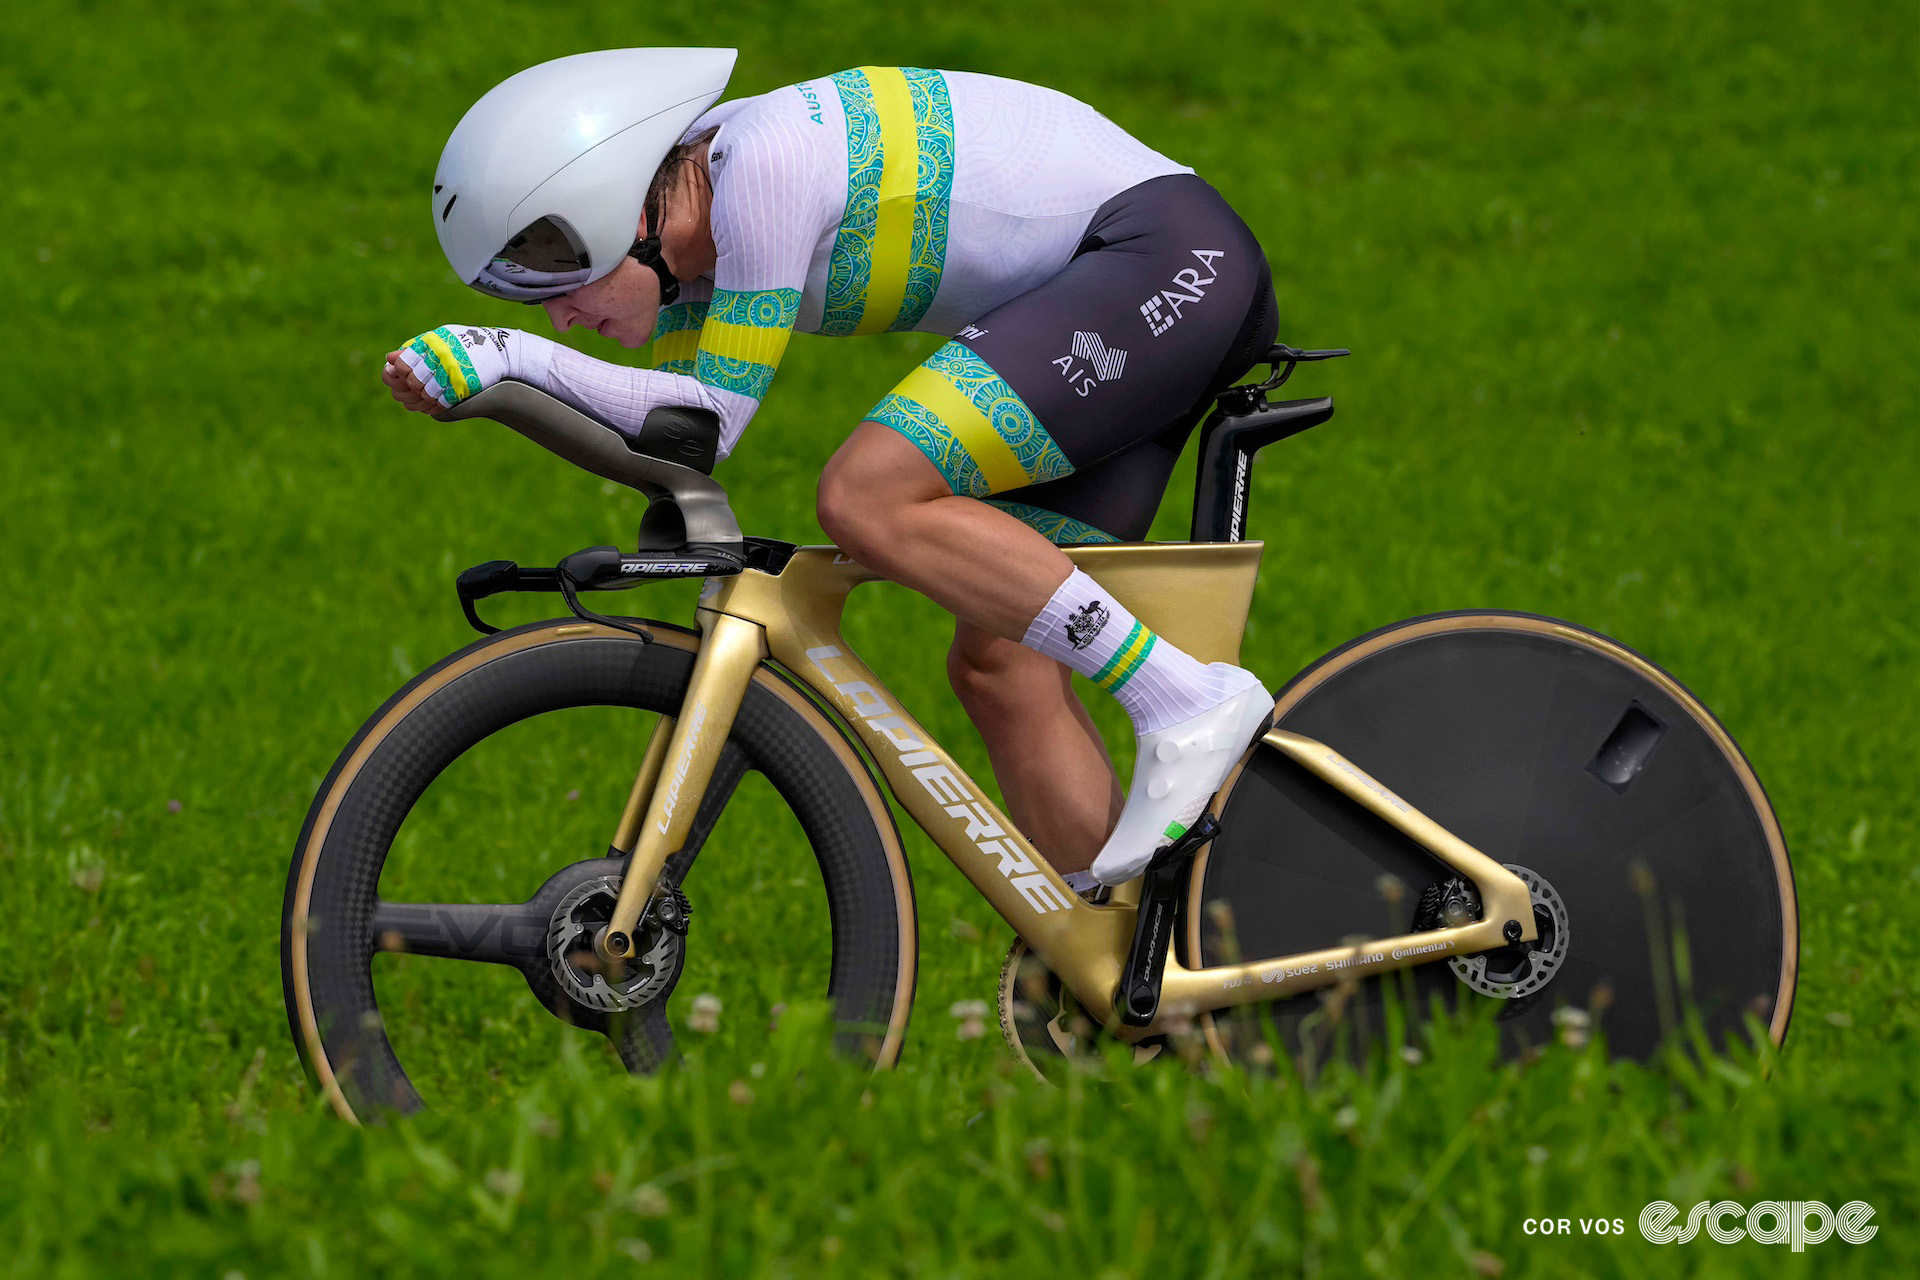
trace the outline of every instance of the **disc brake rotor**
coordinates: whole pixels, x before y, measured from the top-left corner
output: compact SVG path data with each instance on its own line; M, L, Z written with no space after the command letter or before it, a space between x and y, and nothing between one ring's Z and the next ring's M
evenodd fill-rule
M637 1010L670 988L684 958L684 936L660 924L650 909L637 930L641 944L637 955L616 966L606 964L594 950L594 936L611 918L622 879L617 876L603 876L581 882L564 896L552 916L547 935L547 952L556 979L569 998L592 1009L607 1013ZM673 899L681 921L685 919L685 899L677 887L663 886L662 892Z
M1447 961L1460 981L1481 995L1508 1000L1521 999L1542 989L1557 974L1568 952L1570 936L1566 903L1541 875L1518 864L1503 864L1529 886L1537 934L1534 942L1521 943L1466 957L1452 957Z

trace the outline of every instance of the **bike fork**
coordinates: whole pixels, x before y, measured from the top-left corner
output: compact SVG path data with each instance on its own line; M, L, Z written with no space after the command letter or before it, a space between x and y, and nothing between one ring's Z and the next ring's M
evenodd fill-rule
M634 932L669 857L685 842L701 799L706 792L756 668L768 655L763 627L738 617L702 610L701 618L704 634L685 697L653 780L636 836L624 815L618 836L631 836L631 854L610 921L595 937L595 948L606 961L626 960L634 951ZM654 753L651 743L627 811L634 811Z

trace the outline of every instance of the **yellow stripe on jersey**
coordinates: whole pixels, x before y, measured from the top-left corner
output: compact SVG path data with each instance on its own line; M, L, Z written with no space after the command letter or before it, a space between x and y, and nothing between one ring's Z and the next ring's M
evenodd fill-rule
M773 328L726 322L710 317L696 336L699 349L724 359L749 362L776 369L792 335L792 329L785 327Z
M888 331L904 300L911 257L915 198L918 185L919 145L906 77L898 67L861 67L872 89L874 110L879 119L882 143L882 162L869 277L867 281L862 318L854 333L862 335Z
M655 366L663 366L671 362L682 360L691 361L694 357L700 340L701 330L696 328L661 335L654 340Z
M867 67L836 73L831 79L846 115L847 202L831 253L819 332L834 337L912 328L924 318L939 287L946 254L949 202L955 166L954 123L948 88L940 72L917 68Z

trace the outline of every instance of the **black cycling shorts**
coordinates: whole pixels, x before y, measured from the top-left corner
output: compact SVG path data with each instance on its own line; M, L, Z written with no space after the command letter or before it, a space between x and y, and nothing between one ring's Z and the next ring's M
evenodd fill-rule
M1185 439L1217 393L1243 376L1272 345L1277 323L1269 266L1253 233L1212 186L1192 174L1151 179L1115 196L1098 210L1072 260L1052 279L981 316L908 376L867 415L907 437L935 464L956 494L992 500L1059 543L1144 539Z

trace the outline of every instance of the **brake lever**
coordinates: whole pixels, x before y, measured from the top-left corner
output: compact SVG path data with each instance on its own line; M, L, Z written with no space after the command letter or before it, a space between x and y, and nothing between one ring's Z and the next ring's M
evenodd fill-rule
M494 560L470 567L459 574L456 580L456 589L465 615L470 624L483 635L497 634L500 629L486 622L478 615L475 605L480 600L505 592L551 592L561 589L554 569L523 569L511 560Z
M649 632L628 622L595 612L580 604L572 578L562 570L558 576L561 593L571 612L582 620L632 634L645 643L651 644L654 638Z

